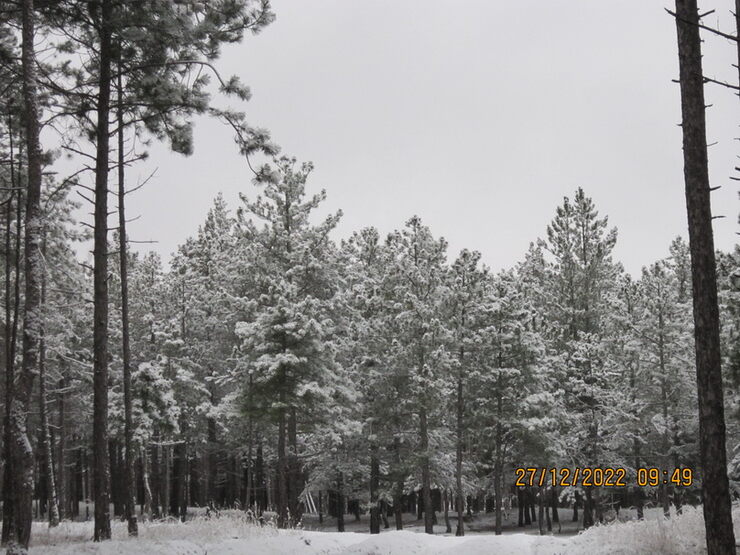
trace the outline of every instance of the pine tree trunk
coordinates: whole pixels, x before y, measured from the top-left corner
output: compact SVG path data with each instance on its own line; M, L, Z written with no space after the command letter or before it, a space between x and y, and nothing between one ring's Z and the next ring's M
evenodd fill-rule
M536 509L536 496L533 487L529 487L527 491L528 495L527 495L529 503L531 514L531 522L537 522Z
M540 535L545 535L545 530L544 507L544 502L543 493L540 487L540 490L536 497L537 501L538 509L539 531Z
M658 316L658 343L659 367L661 375L661 396L663 423L665 429L662 435L663 465L664 470L668 468L668 453L669 449L668 432L668 394L667 390L668 386L667 382L668 378L665 362L664 341L664 333L665 329L662 309L659 309ZM660 499L663 510L663 514L665 518L670 518L670 503L667 484L661 484L660 489Z
M11 191L6 207L5 244L5 317L4 340L5 386L5 408L3 434L3 513L2 532L0 545L5 546L9 540L11 528L14 526L13 509L14 504L11 472L12 466L10 460L11 455L10 448L10 407L12 403L14 378L14 356L12 347L11 312L12 303L11 298L11 232L13 191ZM14 156L12 116L8 115L8 134L9 138L11 187L16 188Z
M452 532L451 525L449 514L449 499L448 490L446 487L443 494L444 496L443 500L444 510L444 516L446 529L446 533L449 534Z
M683 492L682 488L673 486L673 500L677 515L682 514L682 508ZM678 430L674 428L673 444L675 449L674 450L673 462L676 469L680 468L680 462L678 453L678 449L680 444L678 436Z
M81 488L78 484L79 478L79 449L75 447L71 450L74 454L73 462L70 465L68 484L69 484L68 490L67 505L65 518L73 519L79 515L79 501ZM73 443L77 440L74 434L72 438Z
M670 501L668 493L668 488L666 484L660 484L660 491L659 495L660 501L662 508L664 518L670 518Z
M173 516L177 516L183 523L186 519L187 505L187 446L184 441L180 441L174 446L173 453L173 466L172 493L170 499L170 512Z
M635 486L634 490L636 511L638 520L644 520L644 495L642 490L639 486Z
M286 418L284 406L285 394L281 391L280 395L281 399L281 408L279 409L278 424L278 444L277 477L277 523L279 528L285 528L288 524L288 497L286 459L286 439L285 434Z
M252 497L252 492L254 484L254 476L252 464L253 458L253 443L254 435L253 431L252 404L252 399L253 377L251 373L249 376L248 405L250 411L248 415L247 437L248 445L246 467L246 493L244 507L246 509L252 506L256 503L256 496Z
M69 502L67 480L66 455L66 428L65 405L65 392L66 384L65 369L65 364L62 360L61 365L62 378L58 382L59 391L57 396L58 418L58 432L59 436L57 460L57 473L58 493L60 512L60 520L66 519L69 514Z
M117 438L111 438L108 443L111 496L111 502L113 506L113 517L119 517L123 515L123 503L120 494L120 468L119 443Z
M107 240L109 147L109 125L111 81L112 45L111 38L112 0L100 0L100 30L96 141L94 230L94 321L93 344L94 371L93 382L94 397L93 402L93 486L95 501L94 506L95 512L94 541L111 539L110 510L110 480L107 421L108 417L108 250Z
M380 478L380 468L376 445L373 445L370 466L370 534L380 534L380 518L378 502L378 494Z
M125 450L124 473L124 493L125 513L129 536L138 536L138 529L134 498L135 479L133 435L131 359L129 322L128 289L128 249L125 212L125 183L123 92L121 71L122 67L119 60L117 84L117 104L118 172L119 263L120 267L122 345L124 409L124 446Z
M142 478L144 494L144 501L143 514L146 520L150 520L152 516L152 510L153 500L152 489L150 483L150 481L148 449L142 445L141 449L142 471Z
M393 506L394 510L394 517L396 530L402 530L403 526L402 513L403 509L402 504L404 485L404 479L401 468L401 445L398 437L394 437L394 455L397 472L396 482L394 490Z
M150 448L152 452L151 461L152 491L152 516L155 518L159 518L163 516L161 512L161 482L160 459L160 455L159 436L156 430L153 435L153 444Z
M43 269L41 256L42 218L40 213L41 173L41 157L40 132L36 77L34 4L32 0L24 0L21 4L22 26L22 79L25 114L28 169L26 204L25 265L25 298L21 370L15 382L10 411L11 469L14 507L13 511L14 525L11 529L7 553L20 553L27 550L31 532L34 458L27 429L33 384L38 368L42 321L41 282Z
M187 520L187 512L189 497L189 469L188 448L187 443L184 441L175 448L179 448L180 470L178 481L179 487L178 498L179 496L179 507L178 514L181 521L184 522Z
M644 516L643 505L644 494L642 488L639 486L635 485L633 491L636 497L635 503L636 511L637 520L643 520ZM633 442L634 467L636 471L640 468L641 455L639 439L636 437L640 430L636 430ZM631 364L630 373L630 386L632 393L632 401L634 404L636 397L636 368Z
M422 452L421 460L422 470L422 498L424 514L425 533L430 534L434 534L433 524L434 514L431 496L431 474L429 450L429 441L427 415L426 407L423 403L420 412L420 448Z
M257 449L255 464L255 497L257 505L257 512L260 516L267 508L268 504L267 494L268 496L268 489L266 483L264 471L264 465L262 441L261 433L258 432Z
M46 353L44 335L43 312L39 342L39 405L41 424L41 435L40 442L43 447L42 454L44 459L49 517L49 528L59 526L60 519L53 459L53 448L51 439L47 403L45 365L46 359ZM46 300L46 273L42 271L41 280L41 305L43 310ZM42 240L42 249L43 257L46 258L46 241L44 236Z
M502 486L501 485L503 470L503 427L502 429L503 409L502 372L503 364L500 352L498 363L499 369L497 377L497 405L495 451L494 487L495 505L495 535L501 535L502 531L501 504L502 504L501 493Z
M578 522L579 518L578 510L581 499L581 495L577 490L574 494L573 514L572 519L573 522Z
M10 326L10 386L7 391L11 394L8 397L6 407L7 415L5 426L8 436L6 444L10 450L12 444L10 410L12 404L15 379L18 329L19 323L21 276L21 266L22 254L21 250L23 209L22 172L21 161L23 157L23 144L19 144L18 161L17 198L15 204L15 234L12 264L14 278L13 283L13 302L5 306L12 309L12 318L8 318L5 322L12 322ZM7 482L7 510L8 518L3 521L3 545L6 544L15 525L14 512L15 503L12 471L13 467L11 453L6 458L6 469L5 478ZM11 163L11 180L15 174L14 165ZM12 215L9 215L9 223L12 219ZM11 127L11 121L9 116L9 127ZM11 160L13 159L11 150ZM11 205L8 210L12 210Z
M521 487L517 487L516 491L517 493L518 522L517 527L524 527L524 509L525 505L523 492Z
M292 406L288 418L288 436L289 446L288 469L289 489L288 504L291 526L295 526L301 521L302 515L302 504L299 497L303 489L302 478L302 473L298 457L297 436L297 420L296 407Z
M204 475L206 495L206 506L212 506L216 503L218 496L218 485L219 463L220 451L218 445L218 439L216 422L214 418L208 416L207 421L207 434L206 453L204 457ZM216 406L216 394L210 382L208 386L209 396L209 400L212 406Z
M75 494L72 517L78 517L80 513L80 503L84 500L87 505L87 492L85 476L86 472L85 468L85 449L81 442L81 438L76 436L77 445L75 449L76 456L75 465L75 478L74 482L75 486Z
M701 47L696 0L676 0L676 17L679 58L685 189L687 207L692 273L694 326L699 416L703 508L708 554L734 554L736 550L731 513L731 502L727 472L723 394L720 350L719 317L708 169Z
M590 527L594 524L593 499L592 492L592 488L586 486L585 491L585 499L583 509L583 528L586 529Z
M464 508L462 482L462 459L463 455L464 411L463 384L462 365L461 363L457 383L457 395L456 408L457 412L456 433L456 499L457 519L456 536L464 536L464 525L463 514ZM461 360L463 356L463 352L461 348Z
M343 473L339 472L338 476L337 485L337 532L345 532L344 518L345 502L343 487L344 489L343 478Z
M170 446L166 445L163 448L163 453L161 467L163 477L160 481L161 488L160 499L162 516L170 514L170 508L171 474L171 465Z
M558 508L558 495L556 487L552 487L551 492L551 496L552 518L553 522L558 524L558 532L560 532L561 528L559 515Z
M169 514L175 517L179 517L181 486L180 488L181 465L180 451L178 450L179 444L172 447L172 466L170 486L171 490L169 500Z
M495 521L495 535L502 535L502 530L502 468L500 464L500 453L498 452L501 446L497 445L496 448L496 461L494 473L494 499Z

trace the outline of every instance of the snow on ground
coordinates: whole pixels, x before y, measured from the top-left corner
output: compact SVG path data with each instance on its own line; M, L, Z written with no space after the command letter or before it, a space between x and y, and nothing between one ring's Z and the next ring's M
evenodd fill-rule
M515 533L499 536L480 534L462 537L431 535L409 531L385 531L378 535L355 532L338 533L301 530L277 530L271 526L259 527L243 517L243 513L234 512L212 519L197 517L185 523L174 521L140 523L140 538L127 539L125 522L113 522L113 542L92 543L92 522L66 522L50 531L44 523L35 523L30 555L149 555L320 555L494 555L591 555L603 553L625 555L687 555L705 553L702 510L686 507L683 514L665 521L656 511L643 521L620 522L596 527L574 536L538 535ZM740 537L740 508L736 507L734 513L736 528L736 537Z
M47 554L52 555L140 555L144 554L169 555L239 555L243 554L256 555L317 555L321 554L352 555L427 555L478 554L517 555L531 553L556 553L552 550L540 551L538 545L551 543L553 538L519 534L500 536L481 535L461 538L429 535L406 531L392 531L377 536L366 533L340 533L293 530L278 531L273 529L255 530L247 534L221 538L210 537L202 538L194 537L193 530L187 530L188 524L181 525L171 524L172 528L181 528L182 538L161 538L156 534L148 534L149 530L143 530L140 539L117 539L105 543L81 542L69 542L47 536L32 545L31 555ZM78 528L81 523L74 523Z

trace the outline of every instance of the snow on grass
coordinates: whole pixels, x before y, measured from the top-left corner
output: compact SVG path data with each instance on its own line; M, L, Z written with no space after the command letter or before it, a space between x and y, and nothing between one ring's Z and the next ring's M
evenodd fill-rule
M458 537L425 534L407 531L388 531L381 534L321 532L298 530L278 530L272 525L260 526L239 511L224 512L217 518L196 517L184 524L175 520L139 523L140 535L135 539L127 538L125 522L112 522L113 541L92 543L92 522L66 522L51 530L43 523L34 523L31 554L70 555L74 554L121 555L235 555L239 554L262 555L336 554L349 555L450 555L457 554L482 555L486 554L507 555L531 554L544 555L590 555L604 553L620 555L663 554L677 555L705 553L703 516L700 508L684 507L684 513L667 520L653 513L644 521L617 522L594 527L576 536L540 536L527 534L477 535ZM740 538L740 508L735 507L736 536Z
M680 555L690 555L706 553L704 519L701 507L684 506L682 515L673 515L670 519L663 518L661 512L657 510L642 521L632 521L594 527L568 540L569 555L604 553L623 555L661 554ZM740 507L733 508L733 519L736 538L740 538Z

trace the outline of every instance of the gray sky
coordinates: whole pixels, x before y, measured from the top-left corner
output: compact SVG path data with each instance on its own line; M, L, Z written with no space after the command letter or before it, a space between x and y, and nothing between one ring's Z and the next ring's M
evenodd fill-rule
M268 128L284 153L316 164L309 190L327 189L326 212L342 208L345 214L335 237L344 237L360 227L374 225L384 233L400 226L415 213L449 242L451 258L463 247L481 250L484 262L495 270L511 266L522 257L529 243L542 235L561 199L581 185L620 232L615 255L634 275L644 265L666 255L672 236L686 233L681 151L679 86L671 82L678 74L674 20L663 10L672 3L641 0L394 1L384 0L273 0L278 19L261 34L225 51L220 64L223 74L238 74L252 89L253 99L243 107L251 124ZM158 166L156 178L128 201L131 214L142 217L131 225L131 238L159 240L153 247L166 259L186 237L195 233L218 190L236 208L240 191L255 196L251 175L233 145L230 131L218 123L198 120L195 136L195 153L188 158L168 153L165 147L153 147L151 161L129 174L144 176ZM738 186L728 178L737 162L740 114L737 97L729 90L707 84L709 139L712 183L724 187L713 195L715 213L727 216L714 222L717 247L728 250L737 242ZM705 74L737 82L735 46L720 38L705 36ZM701 10L718 10L704 21L732 32L731 0L701 2Z

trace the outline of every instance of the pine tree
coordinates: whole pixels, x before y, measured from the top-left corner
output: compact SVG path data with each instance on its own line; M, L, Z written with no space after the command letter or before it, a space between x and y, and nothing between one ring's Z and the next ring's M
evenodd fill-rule
M470 377L475 354L478 338L476 334L477 328L481 326L481 313L483 300L484 282L486 278L485 270L479 269L480 253L463 250L452 265L450 274L450 326L453 331L452 351L457 354L457 373L455 387L456 392L455 407L456 416L455 431L456 438L455 475L457 518L456 536L464 536L464 525L463 516L464 508L463 469L465 396L466 382Z
M433 447L430 442L434 423L432 412L438 398L443 391L443 370L452 364L445 346L448 333L441 318L445 284L446 242L442 239L435 239L418 217L413 217L406 224L405 228L390 235L388 239L388 245L393 254L392 267L394 286L393 294L397 309L396 319L399 323L395 363L406 370L410 393L413 397L418 418L418 463L421 474L421 490L426 534L433 534L434 514L431 495Z
M333 255L327 235L336 225L341 213L329 216L319 225L313 226L308 218L325 197L325 191L306 199L305 185L312 168L310 164L296 165L296 160L284 157L262 168L258 183L264 186L262 195L252 202L243 195L244 211L265 224L255 237L258 246L256 256L262 269L261 278L264 284L252 321L237 324L236 332L242 341L242 351L249 355L248 372L253 375L254 394L265 403L264 410L270 415L277 427L277 489L278 525L282 527L299 522L302 511L299 498L303 488L299 458L298 424L309 425L313 422L315 407L328 399L335 369L334 353L330 342L335 324L332 318L337 286L337 275L328 259Z
M36 72L35 37L35 17L33 0L24 0L21 5L22 23L22 74L26 151L28 168L27 173L25 223L26 228L24 244L25 258L24 270L25 286L25 297L23 327L22 359L20 372L15 382L9 417L10 423L10 438L15 447L11 451L13 502L13 525L8 545L8 553L23 553L28 549L31 530L33 483L33 452L29 441L27 429L33 383L38 372L41 334L41 297L42 263L41 246L43 225L40 210L42 152L40 141L40 113Z
M658 403L651 403L658 411L648 415L653 428L658 431L657 437L649 443L657 446L650 464L668 470L689 465L685 445L688 438L696 437L698 431L692 428L684 415L694 413L690 392L696 387L690 364L691 332L686 306L678 301L680 292L679 281L665 262L658 262L645 269L640 284L643 314L639 326L641 370L647 377L651 392L648 398L659 399ZM664 514L669 515L669 497L668 486L663 486L660 493Z
M676 19L679 61L685 189L691 258L696 368L698 396L703 505L707 546L709 555L735 553L736 549L732 524L731 505L726 463L725 429L716 274L707 154L705 108L697 0L676 0Z
M616 229L607 230L608 218L600 218L592 200L579 187L572 202L567 196L547 230L547 240L541 243L553 258L549 271L548 293L553 302L548 318L558 325L552 327L550 337L551 346L559 355L562 372L561 378L569 408L579 419L573 422L579 431L571 435L577 442L576 450L583 466L597 466L601 457L600 424L610 406L606 401L609 385L602 354L606 309L619 268L611 261L611 252L616 241ZM584 509L584 528L593 525L595 509L599 518L601 509L598 499L592 500L592 494L600 491L587 488Z

